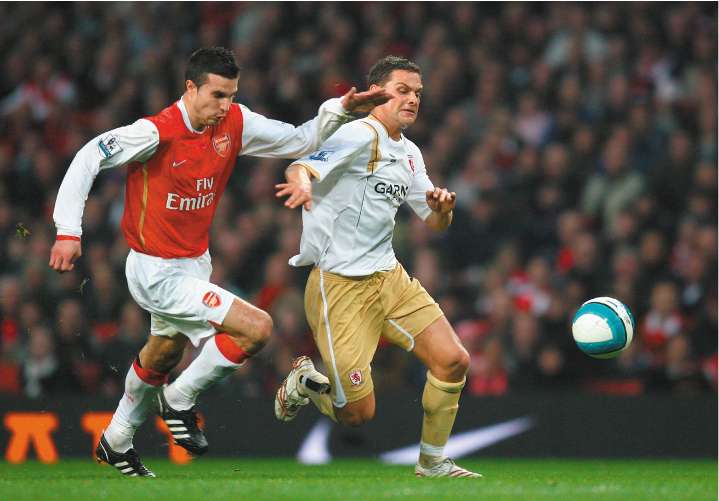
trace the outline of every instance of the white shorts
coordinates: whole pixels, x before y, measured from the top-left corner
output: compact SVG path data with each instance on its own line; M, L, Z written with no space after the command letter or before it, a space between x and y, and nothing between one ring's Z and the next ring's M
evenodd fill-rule
M209 252L195 258L185 258L169 259L151 256L130 250L126 263L126 275L129 290L133 298L140 306L151 314L151 335L171 337L179 333L187 336L194 346L198 346L202 338L216 334L217 330L212 324L222 324L236 296L230 292L209 282L212 269Z

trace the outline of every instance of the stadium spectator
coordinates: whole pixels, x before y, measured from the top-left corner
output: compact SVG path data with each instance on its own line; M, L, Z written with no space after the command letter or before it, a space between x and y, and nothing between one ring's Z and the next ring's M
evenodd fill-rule
M256 110L295 124L313 114L324 95L338 96L346 82L360 82L372 62L392 51L416 60L424 66L426 90L421 117L409 133L437 171L438 180L458 193L456 217L434 260L426 258L429 241L402 211L397 218L397 253L411 273L428 273L412 267L431 262L438 285L436 298L446 312L473 327L477 357L500 341L496 364L509 370L513 356L509 346L517 305L509 300L514 277L493 256L510 241L517 247L516 268L524 270L538 256L552 263L549 295L563 304L539 318L542 346L548 332L572 371L586 363L571 342L567 325L578 305L593 295L615 295L629 303L640 327L635 346L618 361L603 365L638 380L650 381L641 339L655 284L675 280L678 305L691 346L686 355L716 389L717 191L717 13L715 4L588 3L580 5L544 3L516 4L446 3L360 4L328 3L316 10L303 3L195 4L39 3L4 4L0 54L0 365L19 375L28 355L25 348L35 327L49 327L54 342L48 345L59 361L67 349L54 319L59 305L69 299L85 326L78 330L88 361L126 337L124 306L130 299L121 282L128 248L119 234L124 171L106 172L99 176L86 208L85 258L74 275L53 276L39 271L33 257L54 238L49 219L59 183L76 150L100 132L162 110L181 90L184 55L209 42L231 45L244 69L238 100ZM214 282L247 300L273 287L263 273L270 256L296 250L300 217L263 198L285 164L240 158L235 176L218 208L212 232ZM270 348L267 356L247 363L229 391L270 394L291 355ZM52 391L103 392L117 376L102 356L102 367L81 387L77 381ZM398 357L377 355L377 369L400 379L391 385L420 384L411 364L389 371ZM294 343L309 333L301 320L280 312L276 311ZM290 296L301 294L305 276L291 272L284 285ZM117 325L117 334L95 345L98 329L108 318ZM606 167L616 164L623 173L619 191L610 190ZM95 287L107 289L108 269L116 287L95 297ZM22 385L7 384L2 391L25 392ZM582 372L575 373L574 388L584 388ZM506 392L520 391L508 381Z

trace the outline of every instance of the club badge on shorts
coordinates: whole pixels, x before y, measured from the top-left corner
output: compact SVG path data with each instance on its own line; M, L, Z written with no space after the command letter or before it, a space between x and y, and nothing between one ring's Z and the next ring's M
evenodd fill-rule
M218 155L222 157L227 157L230 149L231 143L230 137L228 133L225 133L212 139L214 148Z
M204 295L202 300L203 304L209 308L213 308L217 307L221 305L221 300L219 295L213 291L209 291Z
M356 386L361 385L363 381L362 374L361 370L357 369L353 370L349 373L349 379L351 383L351 384Z

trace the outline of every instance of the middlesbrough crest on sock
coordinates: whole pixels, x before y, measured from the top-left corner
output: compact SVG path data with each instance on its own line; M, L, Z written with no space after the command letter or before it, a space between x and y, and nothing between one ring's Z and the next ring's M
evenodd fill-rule
M356 386L361 385L363 381L361 369L353 369L349 374L349 379L351 383L351 384Z

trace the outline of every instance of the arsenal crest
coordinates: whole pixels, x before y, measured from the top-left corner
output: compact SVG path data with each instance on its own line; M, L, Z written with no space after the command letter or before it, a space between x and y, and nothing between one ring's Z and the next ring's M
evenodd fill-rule
M218 155L222 157L227 157L230 150L231 142L230 136L227 132L221 135L213 138L213 144L214 148Z
M204 295L202 300L203 304L209 308L214 308L220 306L221 302L219 295L212 291L209 291Z

